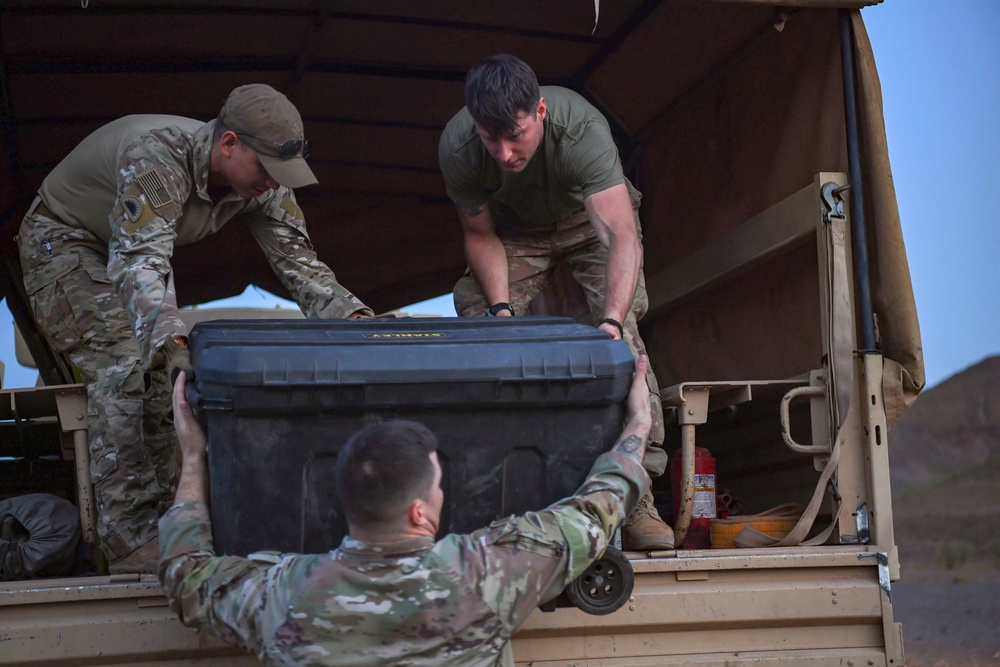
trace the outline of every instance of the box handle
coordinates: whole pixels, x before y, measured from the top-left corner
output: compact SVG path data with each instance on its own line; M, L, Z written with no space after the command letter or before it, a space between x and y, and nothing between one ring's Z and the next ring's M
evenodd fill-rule
M189 380L186 385L185 390L185 396L188 402L196 414L201 410L216 411L233 411L233 400L228 398L210 399L203 396L197 387L197 383L189 375Z

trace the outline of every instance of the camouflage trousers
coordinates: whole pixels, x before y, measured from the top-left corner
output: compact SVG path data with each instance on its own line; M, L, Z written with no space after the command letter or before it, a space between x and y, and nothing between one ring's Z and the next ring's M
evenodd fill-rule
M165 369L144 374L138 345L122 301L107 277L107 246L87 230L74 228L34 212L33 206L19 228L18 243L26 291L38 326L55 352L67 355L79 371L88 394L87 416L91 480L94 486L101 549L111 561L124 557L156 536L159 516L171 505L177 468L175 439L171 411L171 385Z
M544 288L550 275L559 262L565 262L575 281L582 287L594 324L604 318L604 299L608 250L598 239L584 210L557 223L553 232L544 235L526 234L501 234L508 262L509 301L518 315L525 313L529 304ZM662 444L664 435L663 416L657 381L650 364L646 371L653 425L643 466L653 476L660 476L666 468L667 456L663 449L654 445ZM483 316L488 305L478 282L469 270L455 285L453 294L456 311L460 316ZM648 310L648 300L641 266L638 282L630 309L623 323L624 339L635 357L646 351L638 331L637 322ZM641 229L637 211L639 194L631 188L635 220L641 244Z

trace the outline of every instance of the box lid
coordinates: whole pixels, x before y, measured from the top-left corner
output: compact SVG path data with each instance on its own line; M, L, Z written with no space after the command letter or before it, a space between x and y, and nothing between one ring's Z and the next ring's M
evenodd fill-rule
M396 403L428 405L535 400L545 402L617 402L626 396L634 361L624 341L612 341L604 332L568 318L542 317L511 318L406 318L367 320L222 320L199 323L191 331L191 353L196 375L194 395L205 409L290 409L327 408ZM315 396L294 405L273 395L262 401L260 391L308 387ZM240 392L240 388L253 389L254 393Z

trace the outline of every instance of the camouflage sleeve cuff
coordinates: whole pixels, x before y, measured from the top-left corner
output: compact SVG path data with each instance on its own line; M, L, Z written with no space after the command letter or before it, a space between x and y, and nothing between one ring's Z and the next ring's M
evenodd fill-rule
M588 476L588 481L598 475L613 474L625 479L636 494L633 498L626 496L625 500L629 514L644 493L650 488L651 480L648 473L643 467L641 463L632 456L621 452L612 450L602 455L597 459Z
M348 298L341 298L335 299L329 303L321 310L317 314L320 319L329 319L346 318L357 313L367 317L374 317L374 311L352 295Z
M159 520L159 534L161 553L161 560L168 560L180 556L195 553L214 555L214 546L212 538L209 512L206 504L199 502L190 502L173 505Z
M612 542L614 533L631 512L650 485L649 476L638 461L625 453L611 451L598 458L584 483L574 496L563 501L553 508L555 517L563 532L568 548L568 570L566 583L580 575Z

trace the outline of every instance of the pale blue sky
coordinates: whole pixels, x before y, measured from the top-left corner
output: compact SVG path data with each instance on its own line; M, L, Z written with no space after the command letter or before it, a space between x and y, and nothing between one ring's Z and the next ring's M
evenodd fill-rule
M1000 255L1000 223L996 220L1000 202L993 194L1000 190L1000 6L996 0L887 0L883 4L863 10L881 80L890 155L923 340L928 387L1000 351ZM20 367L13 358L13 323L4 301L0 306L0 358L7 364L4 387L33 386L36 372ZM216 305L269 306L282 300L252 287L242 296ZM454 315L449 296L433 300L409 311Z
M881 81L890 156L921 330L929 387L991 355L1000 354L1000 256L1000 225L997 220L997 195L1000 178L1000 3L993 0L890 0L862 12L870 36Z

